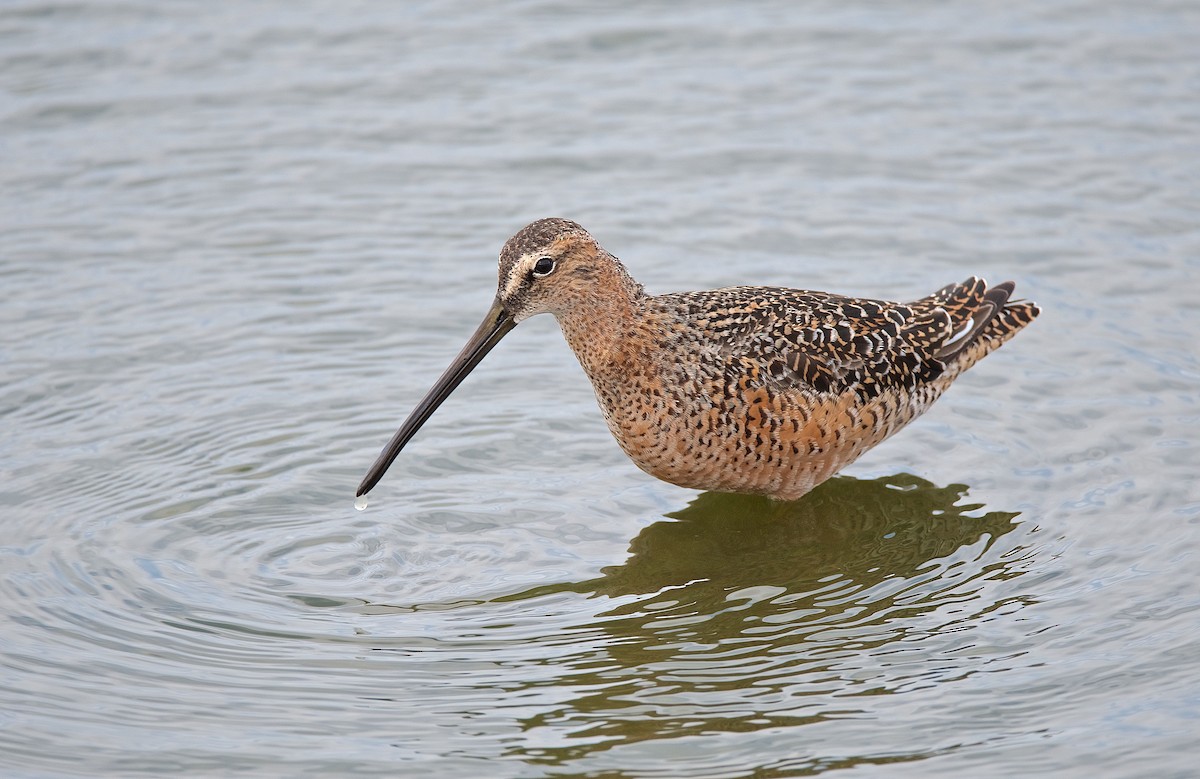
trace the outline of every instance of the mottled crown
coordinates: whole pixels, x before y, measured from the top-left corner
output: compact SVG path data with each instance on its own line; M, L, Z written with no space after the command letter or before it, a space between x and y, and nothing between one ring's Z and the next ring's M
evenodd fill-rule
M521 257L542 248L547 247L556 240L570 235L591 238L586 230L576 222L560 218L545 218L530 223L519 231L508 240L501 251L499 259L501 269L507 269Z

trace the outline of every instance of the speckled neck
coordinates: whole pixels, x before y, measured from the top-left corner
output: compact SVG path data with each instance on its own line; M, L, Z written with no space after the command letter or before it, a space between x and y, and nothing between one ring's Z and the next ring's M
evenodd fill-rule
M568 309L558 313L557 318L565 338L590 377L596 377L606 373L618 364L623 364L629 351L627 342L636 331L647 297L643 288L614 256L610 261L593 265L595 293L577 301Z

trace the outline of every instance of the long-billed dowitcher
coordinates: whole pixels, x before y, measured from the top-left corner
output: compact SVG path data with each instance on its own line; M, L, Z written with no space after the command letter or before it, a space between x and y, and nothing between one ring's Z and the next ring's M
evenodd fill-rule
M411 437L492 347L518 323L536 314L553 313L591 382L609 428L626 454L645 472L676 485L712 491L761 494L784 500L797 499L925 411L962 372L1005 342L1040 313L1034 302L1010 300L1012 281L992 286L973 277L907 304L795 289L747 286L652 296L578 224L554 217L531 223L508 240L500 253L498 293L482 324L379 455L356 491L359 497L373 488Z

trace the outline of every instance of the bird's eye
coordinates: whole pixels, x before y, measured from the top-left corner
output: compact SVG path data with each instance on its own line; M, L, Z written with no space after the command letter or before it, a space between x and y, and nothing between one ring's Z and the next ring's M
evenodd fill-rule
M549 275L555 268L555 264L554 260L548 257L542 257L537 260L532 269L532 276L540 278Z

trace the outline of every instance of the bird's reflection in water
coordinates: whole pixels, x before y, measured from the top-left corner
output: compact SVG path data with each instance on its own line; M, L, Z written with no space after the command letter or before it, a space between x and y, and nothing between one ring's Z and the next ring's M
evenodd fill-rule
M548 729L570 741L542 749L529 742L514 750L524 758L554 764L649 739L796 726L851 716L871 719L870 702L910 687L964 678L986 663L993 671L1003 664L962 637L973 627L1023 604L1002 602L986 583L1016 575L1021 550L996 546L996 540L1013 529L1015 513L990 511L964 501L965 486L940 487L905 474L874 480L837 477L793 504L726 494L702 493L687 507L646 528L632 541L630 559L589 581L532 589L503 600L523 600L570 592L612 600L578 630L575 650L554 656L555 679L528 685L580 691L522 722L531 734ZM927 754L916 750L884 761L920 759ZM878 762L866 752L847 764Z
M509 597L515 600L562 590L607 596L660 595L656 600L687 601L696 613L711 613L728 608L730 594L750 588L814 596L868 588L889 579L917 577L935 560L951 555L961 548L979 546L976 554L1013 528L1014 512L984 512L981 505L962 502L968 490L963 484L939 487L912 475L903 474L872 480L836 477L798 501L787 503L751 496L702 492L689 506L644 529L630 544L631 557L622 564L602 569L602 578L564 585L549 585ZM650 601L640 599L618 611L641 609Z

